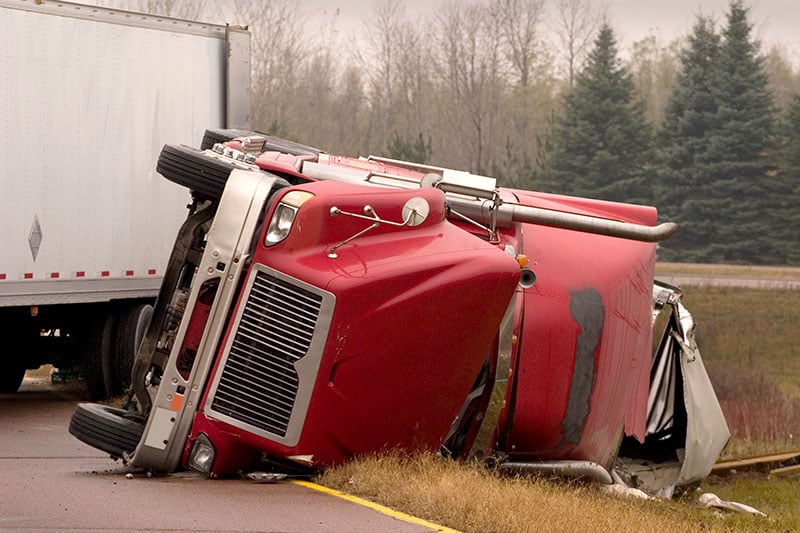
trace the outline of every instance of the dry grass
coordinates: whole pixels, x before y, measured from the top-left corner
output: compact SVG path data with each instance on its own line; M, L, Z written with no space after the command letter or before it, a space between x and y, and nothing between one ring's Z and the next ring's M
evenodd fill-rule
M584 485L532 477L502 477L476 464L465 464L439 458L431 454L411 457L398 454L362 458L327 472L317 481L326 486L375 501L401 511L465 532L566 531L628 531L725 530L726 522L693 503L659 500L651 501L624 499L602 493L596 485Z
M800 348L796 340L800 325L800 292L706 287L692 287L685 291L684 300L694 317L697 328L697 340L732 434L732 440L722 454L724 458L745 457L800 448Z
M723 453L723 458L739 458L776 452L797 450L800 446L796 437L800 437L800 399L782 394L776 380L761 370L752 370L745 372L738 366L718 362L714 362L708 366L709 373L733 437Z
M704 287L694 287L685 291L684 301L693 314L697 328L697 339L704 358L711 370L717 371L721 366L730 365L735 372L751 378L762 373L772 378L782 393L790 398L800 398L800 346L796 340L800 329L800 291L767 291L763 290Z
M459 530L480 532L551 531L800 531L800 507L796 502L800 480L771 480L750 474L705 481L702 490L718 494L721 498L746 503L768 514L769 520L743 515L723 514L698 507L694 490L676 501L629 501L605 495L596 486L572 484L537 478L503 478L476 465L465 465L431 456L411 458L400 455L363 458L328 472L318 480L322 484L381 503L388 506ZM698 325L698 342L734 437L723 455L727 458L738 458L800 448L800 354L796 338L800 327L800 292L694 287L686 290L684 298ZM679 265L680 273L688 272L714 275L770 277L774 279L800 279L800 269L695 265Z

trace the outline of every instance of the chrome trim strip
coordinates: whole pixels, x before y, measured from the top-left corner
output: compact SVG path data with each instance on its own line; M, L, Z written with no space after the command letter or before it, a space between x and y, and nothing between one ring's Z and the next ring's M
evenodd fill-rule
M496 369L493 383L486 385L491 387L490 398L483 416L479 430L470 448L469 456L480 457L489 455L495 450L491 449L494 433L497 428L501 414L505 405L511 367L512 350L514 349L513 337L514 321L514 313L516 298L516 294L511 300L499 327L499 344L497 354Z

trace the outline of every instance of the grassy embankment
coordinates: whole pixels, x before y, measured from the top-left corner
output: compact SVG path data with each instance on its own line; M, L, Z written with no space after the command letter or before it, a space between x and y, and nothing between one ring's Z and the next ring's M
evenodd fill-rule
M723 480L707 480L700 490L714 492L723 499L744 502L768 514L769 519L740 515L723 515L700 507L696 502L699 491L692 491L673 501L625 501L604 494L596 487L532 478L501 478L480 467L439 460L431 456L410 458L390 457L362 459L327 473L318 480L324 484L463 531L516 531L575 530L634 531L672 530L800 531L800 507L796 497L800 484L800 479L768 479L757 475L741 475ZM738 457L800 448L800 379L800 347L796 346L800 330L800 292L704 287L684 287L684 301L695 317L699 345L734 436L723 456ZM800 279L800 269L686 265L659 265L659 273L778 279Z

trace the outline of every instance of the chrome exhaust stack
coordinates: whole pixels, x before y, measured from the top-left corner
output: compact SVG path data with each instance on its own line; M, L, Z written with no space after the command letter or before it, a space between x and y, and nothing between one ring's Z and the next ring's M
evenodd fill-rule
M670 221L654 226L650 226L595 216L572 213L524 205L502 199L497 191L495 179L458 172L445 172L440 176L429 173L423 180L423 186L428 185L439 188L447 193L449 211L454 217L470 219L485 226L493 239L496 228L509 228L515 221L651 243L663 241L673 236L678 230L678 225Z

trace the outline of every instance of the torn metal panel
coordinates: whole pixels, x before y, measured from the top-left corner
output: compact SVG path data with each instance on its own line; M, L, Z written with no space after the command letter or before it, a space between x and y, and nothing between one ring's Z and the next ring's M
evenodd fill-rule
M657 282L653 290L653 315L654 339L660 339L654 354L651 370L651 386L648 400L647 433L644 443L624 442L616 467L630 485L642 488L651 493L669 497L676 487L699 481L707 477L730 436L729 430L714 390L706 372L695 338L695 326L692 316L682 303L679 289Z
M679 344L683 355L680 359L684 385L684 402L687 413L686 446L685 458L676 485L680 486L704 479L708 475L730 437L730 433L720 405L704 366L695 339L695 326L691 315L677 297L673 307L679 319L680 331L673 332L673 336Z

